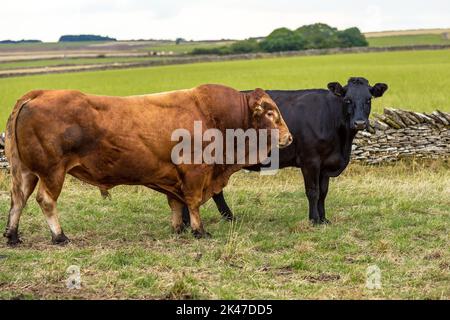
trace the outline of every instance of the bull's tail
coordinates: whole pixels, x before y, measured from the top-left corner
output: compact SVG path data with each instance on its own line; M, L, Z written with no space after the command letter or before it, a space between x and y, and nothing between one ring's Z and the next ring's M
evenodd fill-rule
M16 131L17 119L23 106L38 96L43 92L41 91L31 91L18 100L15 105L8 119L7 123L5 141L5 154L9 162L11 169L15 168L17 163L20 162L20 158L18 148L16 135Z
M10 165L11 175L11 207L9 212L8 221L4 235L4 236L8 238L8 244L14 245L20 242L18 235L18 228L20 216L29 196L30 196L34 189L38 180L38 178L27 169L23 165L20 157L17 138L17 120L23 106L38 96L39 96L42 91L32 91L18 100L7 122L7 127L5 141L5 153Z

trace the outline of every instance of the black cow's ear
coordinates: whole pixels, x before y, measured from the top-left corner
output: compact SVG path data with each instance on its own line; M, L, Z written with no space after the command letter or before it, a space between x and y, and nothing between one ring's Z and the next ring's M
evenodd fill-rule
M334 94L341 97L345 95L345 89L337 82L332 82L327 85L327 86L330 91Z
M372 88L371 86L370 91L373 97L381 97L388 88L388 85L384 83L376 83Z

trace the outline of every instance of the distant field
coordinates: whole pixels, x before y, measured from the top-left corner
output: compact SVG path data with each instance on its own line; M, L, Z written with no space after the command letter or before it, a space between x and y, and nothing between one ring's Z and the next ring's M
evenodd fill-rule
M416 35L398 35L380 36L367 38L370 47L387 47L396 46L419 45L437 45L450 44L450 39L445 38L442 34L418 34Z
M177 54L190 53L193 49L200 48L212 48L230 44L234 41L219 41L217 42L184 42L178 45L174 43L163 45L158 45L158 44L150 46L140 48L139 50L144 51L172 52Z
M45 67L55 66L72 65L104 64L114 63L131 62L140 62L152 60L160 60L165 58L156 56L154 57L126 57L86 58L80 58L58 59L48 59L28 61L9 62L5 63L0 63L0 70L8 70L22 68Z
M450 33L450 28L436 28L434 29L423 29L401 30L393 30L387 31L371 32L367 32L363 34L368 38L377 37L393 36L406 35L422 35L437 34Z
M16 100L26 92L33 89L78 89L89 93L111 95L127 95L151 93L192 87L204 83L221 83L240 89L251 89L257 87L274 89L325 88L329 81L340 81L344 83L350 76L363 76L369 79L371 83L386 82L391 87L385 96L374 101L373 108L375 112L380 112L383 107L397 107L425 111L441 110L450 112L450 50L440 50L436 51L413 51L298 57L194 64L91 72L45 75L0 79L0 128L4 128L8 116Z
M91 51L103 51L116 50L133 52L146 51L155 51L159 52L163 51L167 52L171 51L175 53L188 53L195 48L202 47L208 47L208 48L232 43L234 41L206 41L182 42L178 45L173 41L124 41L108 42L96 41L88 42L80 42L30 43L8 44L0 44L0 53L24 51L62 51L66 50Z

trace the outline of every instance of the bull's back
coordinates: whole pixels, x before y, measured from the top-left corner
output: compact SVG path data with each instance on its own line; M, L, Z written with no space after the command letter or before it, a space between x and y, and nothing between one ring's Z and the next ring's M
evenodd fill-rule
M114 97L87 95L77 91L45 91L24 105L17 120L17 135L22 161L33 171L44 174L53 168L62 165L68 171L81 179L94 184L105 185L128 183L145 184L141 177L146 176L150 181L160 178L154 176L170 169L170 155L172 146L176 143L171 141L171 133L184 122L192 123L193 108L188 96L176 94L147 96L121 97ZM161 168L167 166L166 170Z

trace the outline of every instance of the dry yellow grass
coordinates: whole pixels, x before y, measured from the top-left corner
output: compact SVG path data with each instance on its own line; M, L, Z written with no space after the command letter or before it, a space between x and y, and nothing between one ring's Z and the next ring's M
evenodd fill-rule
M405 30L389 31L371 32L367 32L363 34L368 38L377 37L393 36L410 35L415 35L436 34L450 33L450 28L438 28L434 29L425 29Z
M117 187L112 190L112 201L102 200L98 190L73 179L67 180L59 201L62 226L72 241L67 247L56 247L50 244L49 232L41 212L32 197L22 217L21 230L24 243L16 248L10 248L0 241L0 298L87 298L183 299L187 298L252 299L256 298L297 299L303 298L318 299L381 299L404 298L450 299L450 293L450 184L450 164L445 161L410 161L387 166L362 166L354 163L340 177L332 180L327 206L332 225L313 228L307 221L307 203L300 175L296 169L284 169L274 177L242 172L233 175L225 195L238 220L231 224L220 220L218 212L210 200L202 209L202 216L207 230L213 234L213 239L196 241L189 233L178 236L171 234L169 211L165 196L141 187ZM365 287L366 268L376 264L382 271L382 289L370 290ZM80 290L68 290L66 269L70 265L80 265L82 285ZM6 213L9 207L8 176L0 179L1 226L6 223Z

